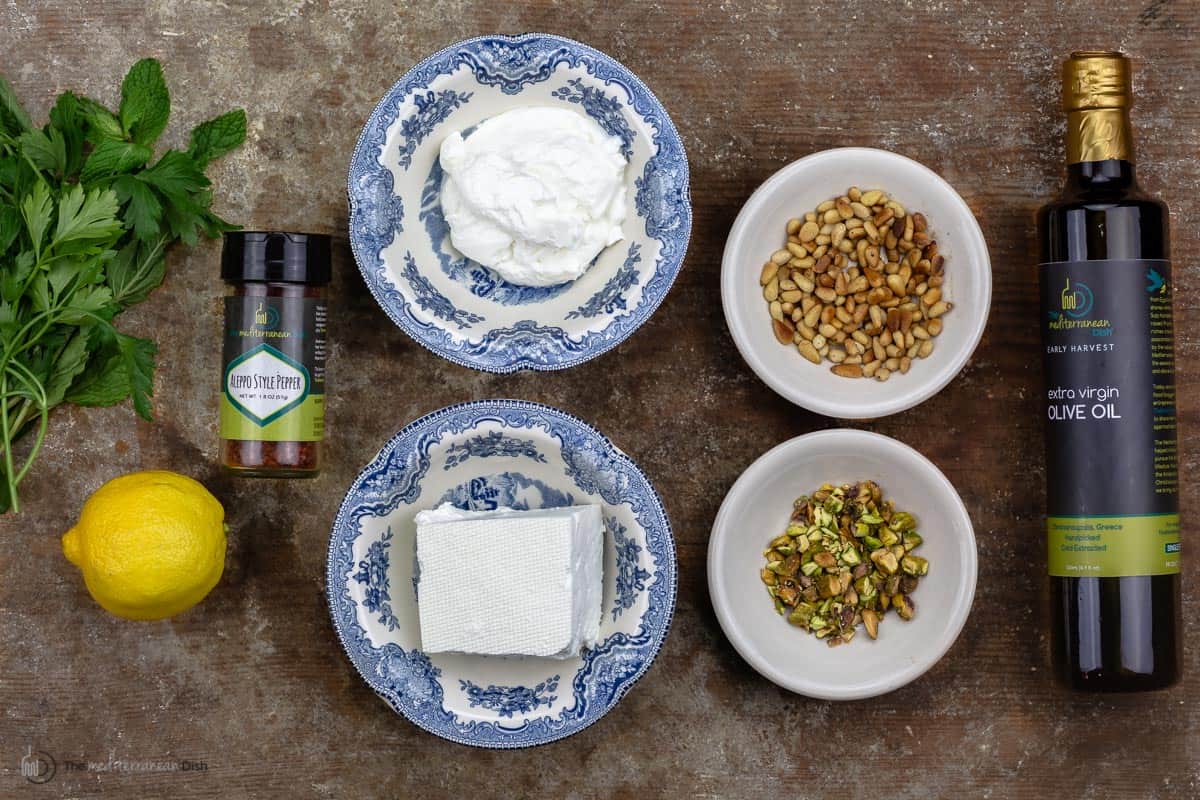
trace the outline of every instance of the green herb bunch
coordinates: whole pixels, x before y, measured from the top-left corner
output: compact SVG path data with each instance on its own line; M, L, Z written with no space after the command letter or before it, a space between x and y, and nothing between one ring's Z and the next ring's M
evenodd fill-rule
M164 280L165 252L177 239L193 245L201 234L212 238L234 227L211 212L211 186L204 172L209 162L239 146L245 139L246 115L240 108L205 122L192 130L187 151L168 150L155 160L154 145L169 122L170 98L159 61L146 59L137 62L123 79L119 111L115 113L93 100L68 92L59 95L45 126L36 128L8 82L0 75L0 513L19 510L17 487L34 462L46 434L49 411L64 401L84 406L109 406L131 398L137 415L150 420L156 347L152 340L123 333L114 325L115 316L143 299ZM17 441L29 434L35 439L22 458L13 451Z

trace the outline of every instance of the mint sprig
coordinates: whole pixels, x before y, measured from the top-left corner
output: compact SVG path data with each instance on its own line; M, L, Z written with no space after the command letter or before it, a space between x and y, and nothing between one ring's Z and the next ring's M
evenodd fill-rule
M51 409L64 402L85 406L109 406L131 399L137 415L151 420L156 343L119 330L113 321L123 310L144 300L164 279L166 250L179 239L190 244L235 228L211 211L211 184L204 172L210 162L243 144L246 133L246 115L240 108L202 123L191 132L187 151L168 150L155 159L155 144L168 125L171 99L159 61L145 58L133 65L122 83L120 107L114 112L94 100L68 92L59 96L44 127L36 127L7 80L0 76L0 512L19 509L17 486L31 469L45 436ZM18 456L16 442L32 434L33 443Z

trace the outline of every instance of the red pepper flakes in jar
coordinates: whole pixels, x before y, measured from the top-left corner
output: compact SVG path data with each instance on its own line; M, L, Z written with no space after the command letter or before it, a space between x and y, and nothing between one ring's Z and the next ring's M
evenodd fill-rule
M220 403L221 464L238 475L265 477L315 477L320 470L324 420L326 333L327 315L325 292L331 277L330 238L316 234L242 231L226 233L220 273L230 288L225 300L222 397Z

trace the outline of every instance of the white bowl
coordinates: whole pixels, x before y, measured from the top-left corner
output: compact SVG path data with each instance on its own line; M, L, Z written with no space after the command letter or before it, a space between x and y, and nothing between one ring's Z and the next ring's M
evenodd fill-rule
M785 166L754 192L741 210L728 236L722 262L722 300L727 324L740 353L755 373L775 391L804 408L833 417L856 419L881 417L911 408L942 390L965 366L983 334L991 301L991 272L989 255L980 227L966 203L945 180L921 164L897 154L870 148L839 148L816 153ZM775 338L759 280L762 264L784 244L786 222L845 192L851 186L884 189L909 209L925 214L946 263L943 295L955 306L944 318L945 327L928 359L915 359L909 374L895 374L887 381L841 378L830 372L831 363L810 364L792 347L781 345Z
M722 629L744 659L761 674L784 688L810 697L834 700L862 699L890 692L918 678L938 661L955 641L969 614L976 586L977 558L974 533L966 509L951 483L933 464L910 447L888 437L863 431L836 429L804 435L781 444L756 460L738 479L725 497L714 524L708 551L708 579L712 602ZM760 578L764 547L787 528L794 499L828 482L836 485L867 479L876 480L898 509L912 512L924 541L917 552L928 560L931 568L912 596L917 613L907 622L889 612L880 625L878 639L870 640L862 630L850 643L833 648L778 616Z

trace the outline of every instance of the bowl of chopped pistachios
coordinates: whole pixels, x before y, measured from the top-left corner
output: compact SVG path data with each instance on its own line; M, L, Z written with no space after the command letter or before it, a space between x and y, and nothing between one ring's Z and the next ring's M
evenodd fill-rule
M970 518L952 483L927 459L900 441L865 431L834 429L800 436L775 447L752 464L729 490L714 524L708 551L708 579L713 606L726 636L746 661L766 678L794 692L821 699L850 700L882 695L917 679L944 656L962 629L972 606L977 576L976 544Z
M775 391L807 409L838 418L876 418L911 408L942 390L965 366L984 332L991 300L991 262L980 227L968 205L946 181L925 166L897 154L872 148L842 148L815 153L785 166L754 192L738 215L727 240L722 263L722 302L729 330L748 365Z

